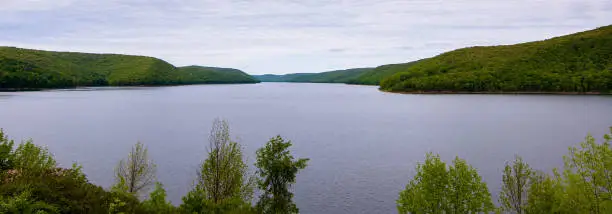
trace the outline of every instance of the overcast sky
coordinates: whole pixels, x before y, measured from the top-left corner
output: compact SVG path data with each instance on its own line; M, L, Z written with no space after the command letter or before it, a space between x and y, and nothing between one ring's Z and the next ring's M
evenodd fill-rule
M0 46L12 46L48 50L131 54L158 57L178 66L189 65L202 65L238 68L252 74L312 72L406 62L433 56L446 51L468 46L509 44L544 39L612 24L612 0L341 0L128 0L0 0Z

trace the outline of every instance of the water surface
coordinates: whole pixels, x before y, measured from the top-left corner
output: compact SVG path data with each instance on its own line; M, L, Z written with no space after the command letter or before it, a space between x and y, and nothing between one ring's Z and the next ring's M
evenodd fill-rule
M111 88L114 90L75 90L0 93L0 126L15 139L33 138L36 143L47 145L63 166L70 166L73 161L81 163L90 180L107 188L113 183L113 169L118 160L125 157L131 146L138 141L145 143L158 166L158 178L167 188L170 199L177 205L193 183L198 165L205 157L205 148L213 118L220 117L229 120L233 134L244 146L251 165L255 158L255 150L264 144L269 138L279 134L293 141L292 149L296 157L311 158L308 168L298 175L298 182L295 186L295 200L302 213L395 213L395 200L414 172L415 163L423 160L426 152L437 152L446 160L452 160L456 156L462 157L479 170L496 198L504 162L519 154L534 167L545 170L562 165L562 155L566 153L567 147L578 143L590 132L600 139L612 122L612 96L537 95L414 95L383 93L374 87L333 84L262 83L250 85L217 85L141 88Z

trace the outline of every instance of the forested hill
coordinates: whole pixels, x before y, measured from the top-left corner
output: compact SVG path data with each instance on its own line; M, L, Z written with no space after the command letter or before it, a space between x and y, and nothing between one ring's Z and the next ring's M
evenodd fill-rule
M256 83L261 82L250 75L245 73L239 69L211 67L197 66L192 66L178 67L178 71L180 75L181 83L184 84L199 84L203 83L208 84L219 84L242 83Z
M205 70L192 72L187 75L183 69L178 69L174 66L162 60L153 57L110 54L94 54L70 52L59 52L24 49L12 47L0 47L0 90L13 90L74 87L79 86L124 86L147 85L164 85L187 84L210 83L211 78L217 82L230 83L254 83L258 81L240 71L234 70L228 71L229 75L221 75L225 70L209 68ZM245 75L235 75L236 72L240 72Z
M321 83L348 83L353 81L363 74L367 72L372 70L374 68L353 68L355 69L338 70L319 73L298 73L282 75L275 75L271 74L261 75L255 75L254 77L263 82L298 82Z
M358 76L354 78L347 82L349 84L372 85L379 85L382 80L396 73L400 72L402 71L394 68L399 65L403 67L408 67L418 62L419 61L410 62L401 64L395 64L385 65L379 66L373 69L371 69L362 73Z
M396 92L548 92L562 93L567 92L595 92L608 93L612 91L612 25L593 30L554 38L542 41L532 42L513 45L464 48L449 52L411 64L390 65L385 68L397 73L385 79L380 84L382 90Z

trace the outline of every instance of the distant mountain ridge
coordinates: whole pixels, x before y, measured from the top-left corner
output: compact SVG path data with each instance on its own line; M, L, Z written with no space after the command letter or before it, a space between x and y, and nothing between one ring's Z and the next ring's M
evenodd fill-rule
M113 54L99 54L72 52L63 52L47 51L9 47L0 47L0 90L19 90L30 89L63 88L82 86L107 86L170 85L193 84L222 83L255 83L260 82L249 75L239 70L222 68L206 67L196 67L190 66L177 68L165 61L153 57Z
M295 73L280 75L271 74L257 75L252 76L262 82L291 82L314 83L340 83L364 85L379 85L383 79L399 72L398 70L390 69L393 65L384 65L373 68L356 68L330 71L318 73ZM412 65L419 61L404 63L404 65Z
M319 73L297 73L281 75L266 74L264 75L254 75L255 78L263 82L293 82L316 83L349 83L356 80L359 76L374 69L372 68L354 68L352 69L338 70L330 71Z

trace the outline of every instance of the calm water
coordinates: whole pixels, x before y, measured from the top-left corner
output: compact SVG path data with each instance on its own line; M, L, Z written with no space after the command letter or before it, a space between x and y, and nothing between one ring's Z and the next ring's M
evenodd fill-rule
M107 188L113 182L113 168L137 140L145 143L158 166L158 179L166 185L171 200L177 204L193 183L198 165L204 158L208 132L214 118L221 117L230 121L233 134L245 147L250 163L255 159L255 151L271 137L279 134L293 141L294 156L311 158L308 168L298 175L298 182L295 186L295 199L302 213L395 213L395 199L414 172L415 165L429 151L437 152L447 161L459 155L478 169L496 198L504 162L519 154L534 167L546 170L562 165L562 157L568 146L578 144L589 131L600 139L612 122L612 96L504 95L409 95L381 93L375 87L326 84L298 84L266 83L253 85L228 85L143 88L108 88L104 90L54 91L11 93L0 93L0 125L15 139L33 138L37 144L46 144L63 166L69 166L74 161L81 163L90 180Z

